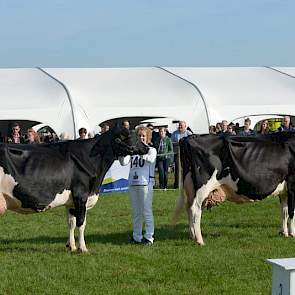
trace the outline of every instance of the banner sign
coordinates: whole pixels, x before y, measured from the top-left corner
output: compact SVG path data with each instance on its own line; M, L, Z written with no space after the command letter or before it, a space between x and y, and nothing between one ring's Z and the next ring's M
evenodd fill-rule
M101 193L118 192L127 191L128 189L128 178L129 174L130 166L129 164L125 166L121 166L119 161L117 160L116 160L106 174L101 187L100 190Z

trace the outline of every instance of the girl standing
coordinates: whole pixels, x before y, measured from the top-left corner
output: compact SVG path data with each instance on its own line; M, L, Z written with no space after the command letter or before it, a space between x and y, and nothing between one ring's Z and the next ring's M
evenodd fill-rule
M129 195L132 209L133 225L133 233L131 241L134 243L143 243L150 246L153 245L154 239L154 220L152 208L153 196L154 175L157 153L156 149L150 146L147 154L143 155L138 155L128 156L119 159L122 166L130 163L130 169L128 182L129 184ZM150 129L145 127L139 127L136 131L138 141L144 145L148 145L151 143L152 133ZM142 217L144 218L145 226L145 232L143 237L142 230L143 221Z

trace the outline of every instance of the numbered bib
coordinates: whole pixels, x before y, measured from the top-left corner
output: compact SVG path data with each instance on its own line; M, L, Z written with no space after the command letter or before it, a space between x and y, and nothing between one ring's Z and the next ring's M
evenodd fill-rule
M150 173L149 164L141 157L137 155L131 157L130 166L129 181L129 185L148 185L149 183L150 177Z

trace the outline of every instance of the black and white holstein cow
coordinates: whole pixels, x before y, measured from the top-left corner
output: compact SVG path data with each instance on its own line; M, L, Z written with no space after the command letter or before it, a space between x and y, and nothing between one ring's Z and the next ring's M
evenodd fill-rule
M193 239L200 245L204 244L201 231L201 221L202 209L213 205L226 199L238 203L261 200L272 194L278 194L286 190L288 192L281 196L282 214L282 233L286 236L295 236L294 223L293 223L295 195L295 133L280 132L267 135L248 137L233 136L229 137L209 135L193 135L180 140L180 158L182 169L181 179L183 186L173 217L174 223L185 202L183 188L186 195L186 207L189 221L190 233ZM290 220L290 228L288 233L288 215Z
M12 210L19 213L31 213L42 212L52 208L64 205L67 209L68 215L69 236L67 245L71 251L76 251L74 232L77 225L79 229L79 250L83 252L87 251L84 238L84 232L86 224L86 210L90 209L97 203L100 186L107 171L117 157L135 153L145 154L147 150L145 146L136 147L132 145L129 130L116 127L109 131L92 139L67 141L49 144L31 145L0 144L0 215L4 214L6 210Z

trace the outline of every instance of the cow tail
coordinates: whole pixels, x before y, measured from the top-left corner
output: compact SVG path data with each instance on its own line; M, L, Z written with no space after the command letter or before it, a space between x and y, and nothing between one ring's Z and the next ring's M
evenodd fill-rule
M184 207L185 203L185 198L183 184L183 171L180 158L180 153L178 153L178 157L177 157L179 169L179 196L177 201L176 206L173 213L171 223L173 225L175 225Z

